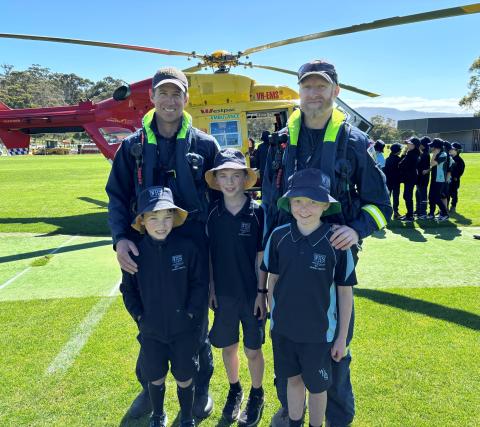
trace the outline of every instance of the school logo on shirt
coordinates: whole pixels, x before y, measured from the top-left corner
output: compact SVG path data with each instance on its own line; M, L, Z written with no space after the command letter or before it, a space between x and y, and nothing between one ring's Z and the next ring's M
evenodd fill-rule
M313 259L310 268L316 270L324 270L325 268L326 259L326 255L318 254L319 253L314 253L313 255Z
M240 227L239 236L250 236L251 230L251 223L247 222L241 222Z
M172 271L180 270L186 268L186 267L183 260L183 255L173 255L172 258Z

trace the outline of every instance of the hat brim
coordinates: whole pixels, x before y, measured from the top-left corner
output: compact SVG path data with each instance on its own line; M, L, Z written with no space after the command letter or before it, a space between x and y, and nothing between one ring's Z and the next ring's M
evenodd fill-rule
M133 228L143 234L145 232L145 228L142 222L142 215L147 212L151 212L169 209L173 209L175 211L174 215L173 228L181 226L185 221L188 215L188 212L178 207L172 203L167 201L162 200L150 204L145 207L142 211L138 213L131 225Z
M319 189L315 189L308 187L297 187L289 190L281 197L277 200L277 207L286 211L287 212L291 213L290 206L290 198L297 197L305 197L313 200L318 202L331 203L328 209L322 213L322 216L326 216L341 213L341 204L335 199L325 191Z
M185 93L187 92L187 89L182 82L176 79L165 79L156 84L153 89L155 89L162 85L170 83L175 85L178 87Z
M255 186L258 179L257 174L254 169L239 165L238 163L231 162L227 162L218 167L208 170L205 174L205 179L209 187L215 190L221 191L220 187L219 187L215 177L215 172L224 169L232 169L243 170L247 172L247 175L245 184L244 189L247 190Z
M323 78L327 81L332 84L337 85L337 84L328 73L320 71L312 71L304 74L298 81L298 83L300 83L307 77L313 75L317 75Z

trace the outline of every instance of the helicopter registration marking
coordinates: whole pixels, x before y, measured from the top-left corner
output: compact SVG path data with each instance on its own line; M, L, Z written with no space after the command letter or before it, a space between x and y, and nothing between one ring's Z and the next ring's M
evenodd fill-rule
M261 100L280 99L280 92L277 90L273 90L275 91L270 91L260 92L256 93L256 96L257 100Z

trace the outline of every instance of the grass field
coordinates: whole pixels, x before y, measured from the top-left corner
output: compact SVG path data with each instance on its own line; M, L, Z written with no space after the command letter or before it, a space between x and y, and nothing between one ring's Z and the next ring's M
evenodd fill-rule
M0 326L0 426L146 426L147 418L135 423L122 417L139 388L133 375L138 350L135 327L125 310L117 289L119 274L107 233L105 183L110 165L99 156L0 158ZM476 195L480 180L480 155L465 155L467 170L460 192L459 215L446 227L436 227L431 223L405 227L394 223L390 230L377 233L365 242L358 268L359 284L356 289L356 331L353 346L352 378L357 398L357 413L354 426L480 426L480 391L476 350L479 344L480 316L479 268L480 242L473 239L473 234L480 233L480 207ZM220 352L214 351L216 367L211 389L216 403L214 414L200 425L207 427L221 425L220 413L227 390ZM273 366L270 343L268 339L264 349L266 361L265 385L267 401L261 426L266 426L278 407L272 382ZM174 420L178 409L172 378L168 381L167 408L170 420ZM246 360L242 359L242 377L247 388Z

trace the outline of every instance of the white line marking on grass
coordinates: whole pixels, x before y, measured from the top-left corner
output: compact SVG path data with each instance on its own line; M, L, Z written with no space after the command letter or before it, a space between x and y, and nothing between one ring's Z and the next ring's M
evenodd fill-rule
M103 297L90 311L79 325L70 339L51 363L44 374L49 375L57 373L57 372L64 373L68 370L88 340L96 326L101 320L115 298L111 298L116 294L120 284L119 280L108 294L108 297Z
M30 266L25 269L1 285L0 286L0 290L1 290L13 282L18 278L27 272L33 267ZM50 255L55 253L64 246L66 245L79 236L75 235L68 240L61 244L60 246L53 250L46 255Z

